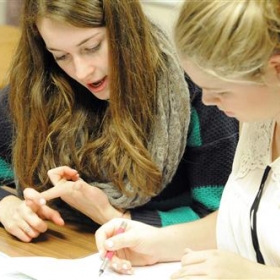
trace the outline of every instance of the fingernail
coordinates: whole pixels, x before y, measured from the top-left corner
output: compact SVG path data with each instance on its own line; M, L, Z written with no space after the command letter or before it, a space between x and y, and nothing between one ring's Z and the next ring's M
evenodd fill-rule
M131 266L127 264L123 264L122 267L122 268L126 274L132 275L133 274L133 270Z
M41 206L42 205L46 205L46 200L44 198L40 198L39 202Z
M118 268L118 264L117 263L113 263L112 266L113 268L117 270Z
M106 243L107 247L112 248L114 245L113 241L110 240L106 241Z

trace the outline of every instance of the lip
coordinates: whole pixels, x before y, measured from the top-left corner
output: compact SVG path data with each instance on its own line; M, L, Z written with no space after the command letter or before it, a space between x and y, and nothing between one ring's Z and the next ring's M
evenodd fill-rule
M103 82L98 86L93 86L93 83L89 83L87 84L87 88L93 93L99 93L103 91L107 88L108 82L108 77L106 76L98 81Z

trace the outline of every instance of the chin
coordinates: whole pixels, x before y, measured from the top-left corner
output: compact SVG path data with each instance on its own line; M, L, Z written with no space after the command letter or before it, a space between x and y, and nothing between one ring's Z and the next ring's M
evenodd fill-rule
M107 92L101 93L96 93L92 91L91 91L93 95L97 98L101 100L105 100L103 101L109 100L110 97L108 93Z
M97 98L104 101L108 101L109 100L109 96L103 96L101 97L97 95L95 95L96 97Z

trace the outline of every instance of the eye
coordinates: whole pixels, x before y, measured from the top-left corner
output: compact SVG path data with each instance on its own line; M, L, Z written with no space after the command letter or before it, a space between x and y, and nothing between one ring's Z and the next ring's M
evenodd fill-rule
M216 94L220 95L225 95L229 93L227 92L220 92Z
M85 48L85 51L90 52L88 53L92 53L100 49L101 45L101 43L93 47L87 48Z
M60 62L58 61L63 61L67 59L67 55L63 55L59 56L54 56L55 61Z

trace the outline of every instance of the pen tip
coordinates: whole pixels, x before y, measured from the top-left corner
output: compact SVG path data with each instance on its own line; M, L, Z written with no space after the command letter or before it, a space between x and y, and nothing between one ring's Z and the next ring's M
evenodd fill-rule
M103 271L101 269L99 272L99 277L102 275Z

